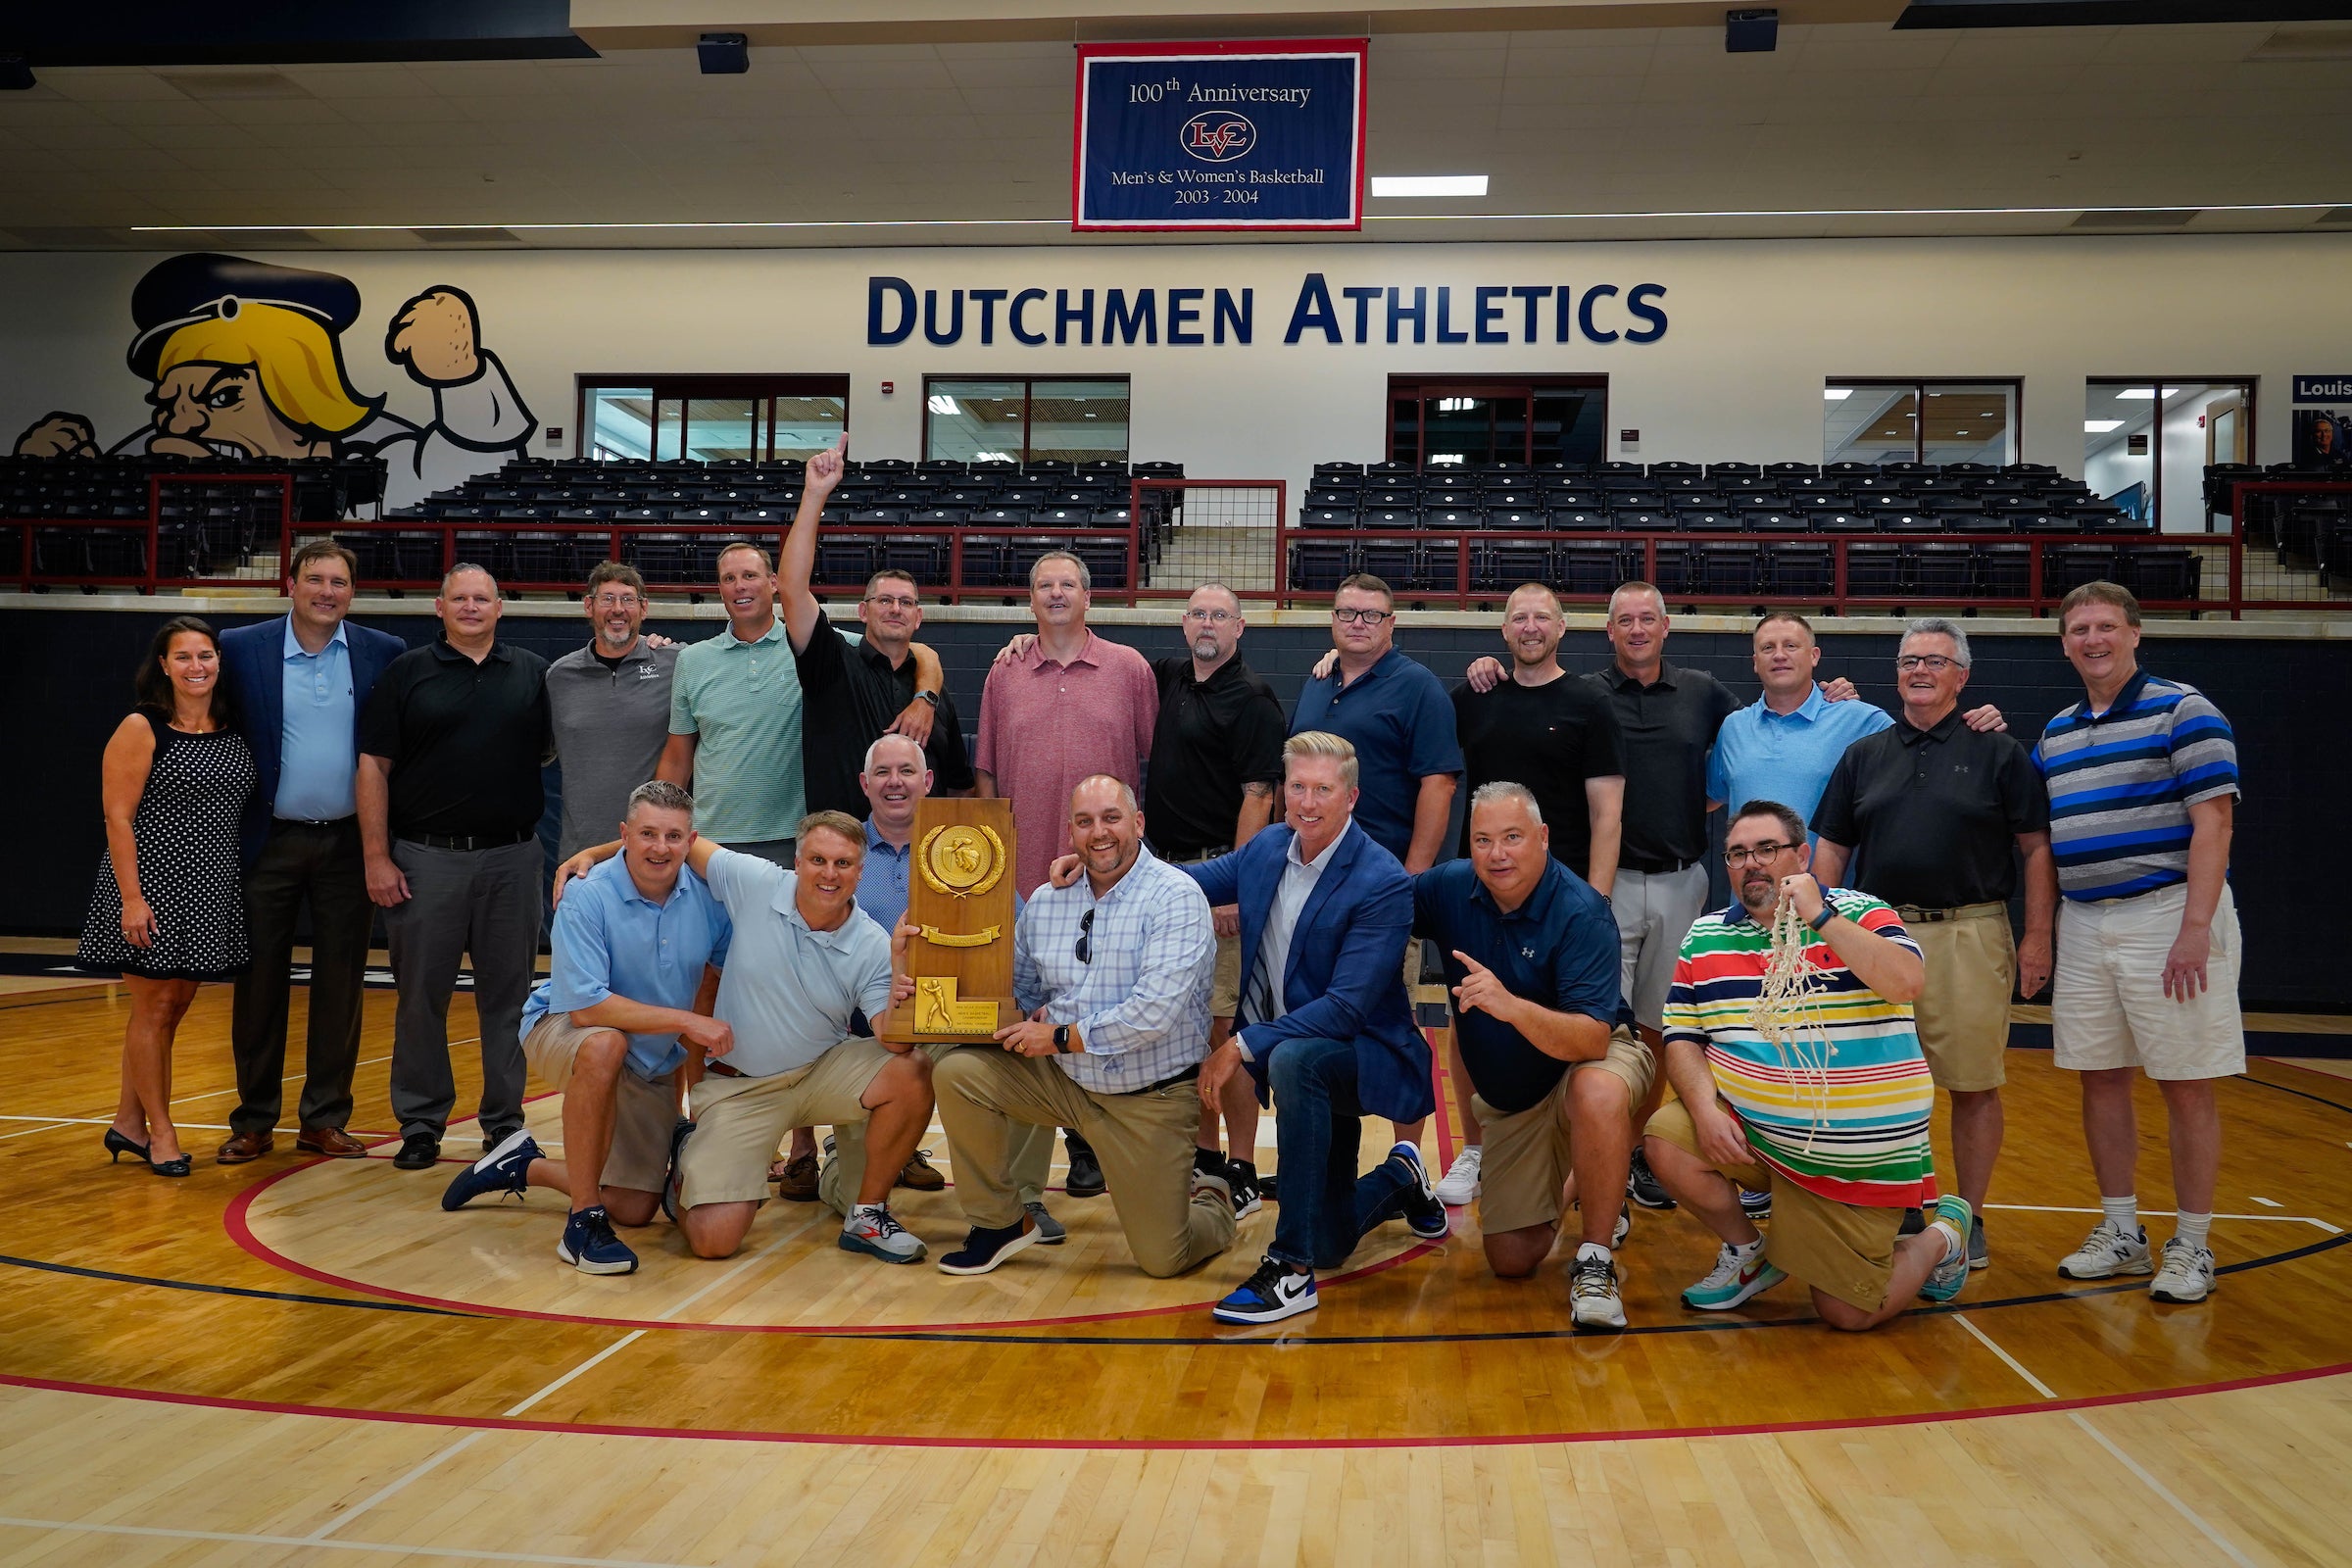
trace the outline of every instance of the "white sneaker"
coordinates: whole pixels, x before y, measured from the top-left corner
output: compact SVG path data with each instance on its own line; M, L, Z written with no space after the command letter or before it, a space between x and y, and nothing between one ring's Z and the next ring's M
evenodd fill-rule
M1439 1201L1450 1207L1467 1206L1483 1190L1480 1178L1483 1151L1480 1146L1472 1145L1463 1148L1453 1159L1443 1179L1435 1185L1435 1195Z
M2107 1279L2118 1274L2149 1274L2154 1267L2144 1227L2129 1236L2104 1218L2091 1231L2081 1249L2059 1261L2058 1272L2065 1278L2080 1280Z
M837 1244L842 1250L861 1252L889 1263L911 1264L925 1255L926 1246L921 1240L904 1229L885 1206L868 1209L854 1208L839 1236Z
M1571 1260L1569 1275L1573 1321L1577 1329L1626 1328L1626 1321L1613 1260L1580 1255Z
M2150 1286L2150 1296L2157 1300L2174 1303L2190 1303L2201 1301L2216 1289L2216 1269L2212 1252L2204 1248L2192 1248L2177 1237L2165 1243L2162 1251L2163 1262Z

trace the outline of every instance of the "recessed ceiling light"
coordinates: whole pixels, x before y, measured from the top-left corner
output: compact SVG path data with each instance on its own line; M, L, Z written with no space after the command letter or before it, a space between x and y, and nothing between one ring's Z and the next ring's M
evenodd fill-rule
M1825 401L1834 402L1843 401L1851 397L1854 389L1845 387L1826 387L1824 391Z
M1970 433L1967 429L1960 429L1953 432L1957 435L1964 436Z
M2112 395L2119 399L2152 400L2155 396L2155 389L2151 387L2127 387L2115 391Z
M927 400L928 411L936 416L953 416L958 414L958 406L952 395L936 394L930 396Z
M1488 194L1489 176L1485 174L1463 175L1400 176L1371 176L1371 194L1376 197L1417 198L1462 196L1484 196Z
M2122 427L2125 421L2118 419L2085 419L2084 424L2085 433L2098 434L2108 433Z

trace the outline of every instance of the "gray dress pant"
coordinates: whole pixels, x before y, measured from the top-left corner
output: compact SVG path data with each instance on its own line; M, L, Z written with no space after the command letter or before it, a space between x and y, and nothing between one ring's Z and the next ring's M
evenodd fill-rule
M450 852L396 838L391 851L408 883L411 898L385 913L391 960L398 990L390 1096L402 1135L441 1138L456 1102L446 1020L463 954L471 954L484 1083L478 1120L486 1144L521 1128L526 1067L519 1041L519 1014L534 981L543 906L543 851L535 837L514 845L486 850Z

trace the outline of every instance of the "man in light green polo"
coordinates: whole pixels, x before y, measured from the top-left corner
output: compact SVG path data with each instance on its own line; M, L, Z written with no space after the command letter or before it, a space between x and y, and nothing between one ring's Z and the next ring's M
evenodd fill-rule
M769 556L749 541L725 545L717 560L720 595L729 616L728 631L681 650L672 686L668 738L657 776L692 789L698 835L789 868L794 858L793 834L807 808L803 778L803 701L790 644L775 612L777 587Z

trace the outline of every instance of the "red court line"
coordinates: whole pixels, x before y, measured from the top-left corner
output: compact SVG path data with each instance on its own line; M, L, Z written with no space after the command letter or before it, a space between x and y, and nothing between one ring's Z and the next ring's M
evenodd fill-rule
M2272 1387L2352 1373L2352 1362L2175 1388L1968 1409L1798 1421L1516 1435L1457 1434L1371 1438L1162 1440L1001 1438L736 1431L450 1415L256 1400L0 1374L0 1386L243 1412L482 1430L590 1436L848 1446L1081 1450L1291 1450L1527 1446L1757 1436L1906 1426L2083 1410Z

